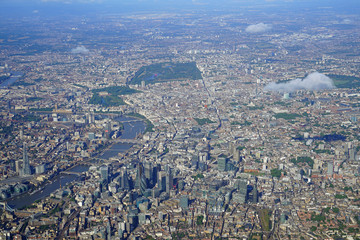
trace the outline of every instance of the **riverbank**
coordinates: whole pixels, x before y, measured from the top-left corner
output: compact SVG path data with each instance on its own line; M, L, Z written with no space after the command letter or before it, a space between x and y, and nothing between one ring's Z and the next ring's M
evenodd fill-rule
M9 78L5 79L4 80L0 85L0 88L6 88L10 86L18 80L23 76L23 73L19 72L12 72L9 74L11 74Z
M48 196L55 191L61 187L76 180L80 179L80 176L73 174L63 174L63 172L60 172L50 178L42 184L35 189L25 192L7 199L6 200L10 207L18 209L22 208ZM71 169L72 172L78 172L80 173L88 171L89 166L85 165L78 165L71 168L67 169L67 171Z
M36 188L21 194L13 197L6 200L11 207L18 209L32 204L36 201L44 198L48 196L55 191L61 187L59 186L64 186L69 183L80 180L80 177L76 174L71 174L72 173L79 172L80 173L88 171L89 167L81 164L79 165L72 166L63 171L58 173L48 180L41 185L36 187ZM140 119L126 116L118 116L117 120L123 124L124 128L122 135L119 137L122 139L136 139L137 136L145 131L146 127L146 122ZM96 155L96 157L106 160L112 157L116 156L120 153L128 151L134 144L128 143L114 143L111 147ZM69 174L61 174L68 171Z

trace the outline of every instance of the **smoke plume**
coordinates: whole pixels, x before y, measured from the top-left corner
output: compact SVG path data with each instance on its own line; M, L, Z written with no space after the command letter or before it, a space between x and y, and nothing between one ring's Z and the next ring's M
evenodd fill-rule
M249 25L245 30L246 32L251 33L260 33L268 31L272 29L272 25L270 24L258 23L260 24Z
M89 50L83 46L79 46L71 50L71 53L76 54L85 54L89 53Z
M332 80L328 77L323 74L316 72L309 74L306 78L302 79L295 79L288 82L282 83L276 83L274 82L270 83L266 86L265 86L264 90L272 91L287 92L291 92L299 90L320 90L331 89L335 88L335 86Z

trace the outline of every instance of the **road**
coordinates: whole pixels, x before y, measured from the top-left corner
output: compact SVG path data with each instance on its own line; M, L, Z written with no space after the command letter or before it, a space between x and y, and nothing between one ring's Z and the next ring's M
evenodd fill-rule
M214 131L214 132L219 129L222 125L222 121L220 115L219 116L219 111L215 103L215 102L212 97L209 90L206 85L204 79L204 77L202 77L202 82L205 89L208 95L208 96L212 103L215 109L216 113L219 123L219 124L215 130Z

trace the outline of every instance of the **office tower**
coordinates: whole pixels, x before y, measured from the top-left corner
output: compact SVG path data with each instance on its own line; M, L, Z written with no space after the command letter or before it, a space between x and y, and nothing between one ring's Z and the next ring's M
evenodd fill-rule
M351 116L350 119L351 122L356 123L357 121L357 116Z
M21 175L31 175L31 172L30 165L27 153L27 146L25 142L24 141L23 148L23 170L22 168L23 174Z
M166 191L166 173L164 171L160 171L158 175L158 188L162 193L162 191Z
M141 163L138 163L137 167L136 178L135 183L135 187L136 189L140 189L141 185L141 180L143 173L143 167Z
M131 190L131 182L128 176L127 170L125 167L122 172L121 181L121 188L125 190Z
M224 157L219 157L217 163L219 172L220 171L226 171L226 167L227 165L228 159Z
M194 168L192 169L197 170L199 162L198 158L196 156L192 156L191 164L191 168Z
M101 181L106 182L110 181L109 180L109 167L107 166L102 166L101 165L100 170Z
M139 225L143 225L146 224L146 214L145 213L141 213L138 215L139 221Z
M88 123L90 124L94 124L95 122L95 116L94 111L92 108L88 113L87 115L88 119Z
M147 181L145 177L145 175L142 175L140 179L140 191L142 195L144 194L147 189L148 185L147 186Z
M88 132L88 136L89 140L94 140L95 138L95 133L93 132Z
M10 113L11 109L11 101L9 99L8 104L8 110Z
M127 232L132 232L138 225L138 218L137 214L131 211L130 212L127 217L128 221L128 222L130 225L129 231Z
M156 184L158 180L158 172L159 172L161 168L160 165L155 165L157 166L153 166L152 171L152 178L151 187L154 187Z
M187 210L189 205L189 200L188 196L184 195L180 197L180 201L179 205L182 209Z
M173 189L173 178L172 173L170 167L166 173L166 193L170 194L170 190Z
M86 114L86 122L90 124L94 124L95 123L94 114L93 112L90 112Z
M20 129L20 131L19 136L22 141L24 133L23 129Z
M236 187L239 192L243 194L247 194L247 180L243 179L238 179L236 183Z
M118 235L119 239L123 239L124 232L126 232L126 224L125 222L121 222L119 223L118 224Z
M109 122L107 122L105 128L105 137L106 139L110 139L111 131L112 131L111 127L111 123Z
M208 166L206 162L199 162L198 167L199 170L202 171L206 171L208 168Z
M351 161L355 161L355 158L356 152L354 148L352 148L348 150L349 152L349 160Z
M144 165L144 172L146 179L150 180L152 177L152 166L151 162L144 162L143 167Z
M39 165L35 167L35 173L37 174L41 174L45 172L45 164L40 164L42 165Z
M231 142L229 144L229 149L228 150L230 154L232 154L234 150L236 147L235 148L235 143Z
M199 153L199 161L202 162L206 162L208 159L208 153L206 152L203 152Z
M233 153L233 160L236 162L234 163L240 162L240 151L237 149L235 149Z
M334 166L333 162L328 162L327 167L327 175L328 175L332 176L334 172Z
M149 187L152 187L153 186L155 181L154 180L154 170L153 166L151 162L145 162L143 166L144 166L144 174L147 181Z
M15 170L18 175L21 175L22 173L21 174L22 170L22 165L21 167L22 163L21 160L17 160L16 162L15 160Z
M255 185L252 191L252 197L253 195L252 200L253 203L257 203L258 201L258 191L256 186Z
M247 185L247 181L244 179L238 179L235 184L235 186L237 190L234 194L233 192L232 198L235 203L245 203L248 197ZM257 194L256 197L257 199Z
M111 232L110 219L107 223L107 239L110 240L111 238Z

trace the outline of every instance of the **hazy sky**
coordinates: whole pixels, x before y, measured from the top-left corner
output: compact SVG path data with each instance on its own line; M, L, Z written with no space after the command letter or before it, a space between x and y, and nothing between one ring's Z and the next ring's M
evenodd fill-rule
M0 0L1 7L0 14L5 15L25 15L33 13L41 14L68 13L81 14L101 12L122 12L145 11L152 11L187 10L209 10L213 9L222 10L236 10L237 7L256 7L274 10L285 7L294 8L305 8L328 7L332 7L338 11L342 11L351 10L356 13L359 8L359 0L275 0L191 0Z

